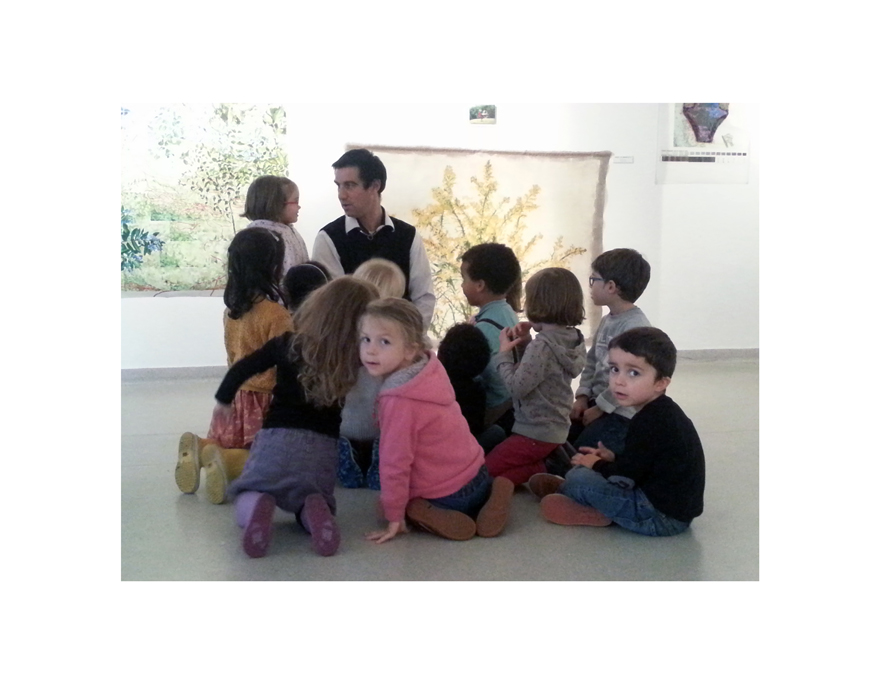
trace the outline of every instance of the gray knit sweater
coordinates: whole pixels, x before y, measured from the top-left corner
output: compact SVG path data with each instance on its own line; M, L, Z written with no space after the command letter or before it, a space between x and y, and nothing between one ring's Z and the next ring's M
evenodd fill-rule
M542 331L526 346L520 363L515 365L512 351L500 352L494 359L495 365L513 400L515 422L512 431L517 434L540 441L558 444L565 442L570 426L569 414L574 400L571 383L584 368L586 349L582 334L575 327Z
M651 325L640 308L635 307L616 315L608 314L602 318L594 336L592 344L586 356L586 364L582 373L580 383L575 393L575 397L583 395L595 400L598 407L606 413L615 413L631 420L637 411L631 407L619 407L609 388L608 345L613 338L622 333L633 328Z

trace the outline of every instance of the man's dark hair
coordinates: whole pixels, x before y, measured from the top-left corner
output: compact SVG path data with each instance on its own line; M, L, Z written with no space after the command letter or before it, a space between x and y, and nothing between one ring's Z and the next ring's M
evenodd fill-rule
M387 172L383 162L374 154L367 149L359 148L345 152L338 160L332 164L332 168L337 169L356 167L359 173L359 177L365 189L369 188L374 181L379 181L379 195L383 192L386 186Z

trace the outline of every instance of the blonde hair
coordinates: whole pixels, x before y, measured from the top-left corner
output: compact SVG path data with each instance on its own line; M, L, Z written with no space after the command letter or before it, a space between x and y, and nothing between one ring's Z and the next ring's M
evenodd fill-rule
M571 271L563 268L552 267L540 270L528 279L525 286L525 313L528 321L566 326L575 326L580 324L585 316L583 292L579 281Z
M373 258L364 262L353 272L353 276L372 283L379 289L380 297L387 298L387 297L402 298L406 290L406 279L404 273L396 263L383 258Z
M290 351L292 360L299 365L299 380L307 399L320 406L330 406L340 401L356 383L359 364L358 332L360 319L369 303L379 297L378 289L371 283L349 276L342 276L312 292L293 315L294 334Z
M431 348L430 343L423 331L424 322L420 312L412 303L401 298L384 298L368 303L362 317L370 316L392 322L398 325L402 332L406 345L416 347L421 354Z

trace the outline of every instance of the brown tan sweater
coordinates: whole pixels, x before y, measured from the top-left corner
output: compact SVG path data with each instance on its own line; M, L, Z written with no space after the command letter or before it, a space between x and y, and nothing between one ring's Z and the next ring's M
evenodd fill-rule
M239 319L235 320L229 318L228 309L224 311L224 340L227 353L227 362L230 367L236 362L263 347L269 340L293 329L291 317L287 309L282 304L263 299ZM239 389L267 393L271 393L276 381L275 368L251 377Z

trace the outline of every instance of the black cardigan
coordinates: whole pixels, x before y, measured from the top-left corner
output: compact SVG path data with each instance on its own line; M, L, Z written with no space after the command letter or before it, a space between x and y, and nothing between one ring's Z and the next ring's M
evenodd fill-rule
M705 462L701 442L692 422L672 399L664 394L646 405L632 418L622 454L616 454L614 462L598 461L592 468L611 481L627 488L634 486L641 489L656 509L677 520L688 523L702 513L705 478Z
M260 349L241 359L229 368L215 396L216 400L223 404L231 404L238 390L247 379L272 367L276 367L276 381L269 410L263 424L263 428L296 428L309 430L338 438L341 419L341 407L337 404L330 407L319 407L307 400L298 379L299 368L290 357L290 345L294 333L288 332L270 340Z

